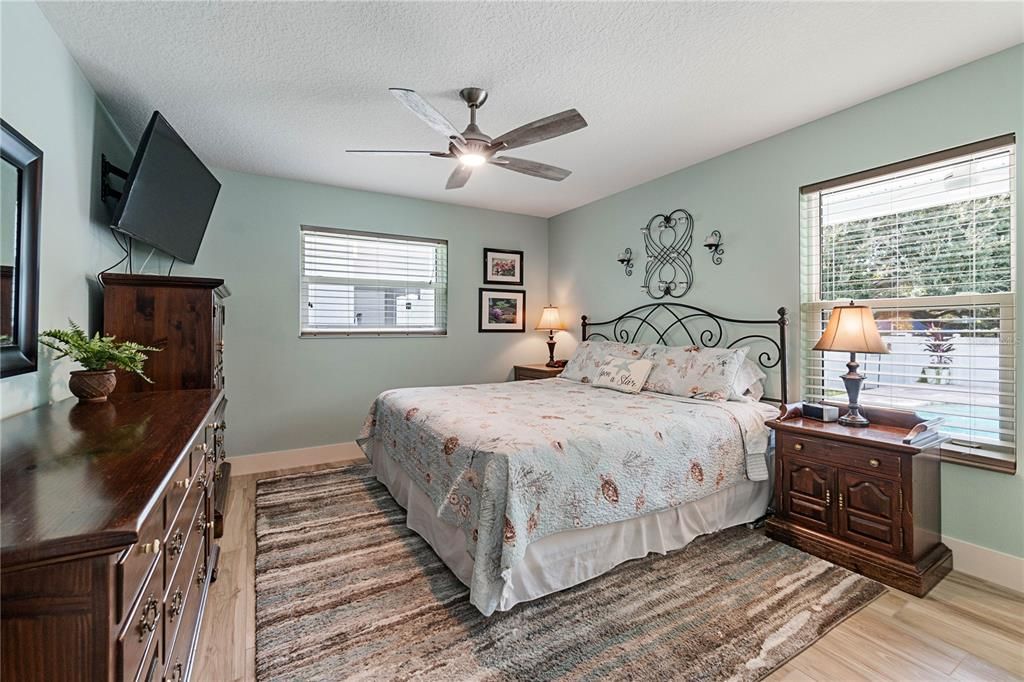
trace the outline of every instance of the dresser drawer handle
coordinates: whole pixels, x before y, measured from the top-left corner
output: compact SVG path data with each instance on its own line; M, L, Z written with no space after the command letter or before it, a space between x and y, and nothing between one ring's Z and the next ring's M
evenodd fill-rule
M831 504L831 495L829 490L826 490L825 495L825 506L830 508Z
M153 554L158 553L160 549L161 543L159 539L155 539L150 543L145 543L139 546L139 553L144 554Z
M179 661L175 663L172 669L171 675L167 678L168 682L178 682L183 679L183 664Z
M205 471L195 478L196 485L198 485L201 489L206 490L208 483L208 476Z
M169 615L172 620L182 612L184 599L184 595L179 587L179 589L177 589L172 598L169 610Z
M201 585L206 581L207 567L206 563L204 563L197 572L196 581L198 585Z
M158 601L150 594L144 607L137 627L139 634L139 642L143 642L148 632L153 632L156 628L160 613Z
M880 460L876 458L871 458L869 461L869 465L873 468L878 468L880 465Z
M169 556L173 559L177 557L182 551L184 543L184 534L181 529L177 529L171 539L166 548Z
M175 481L174 486L176 488L187 488L190 483L190 479L191 478L187 477L181 480Z
M200 452L205 453L210 449L206 441L195 446L194 447L195 450Z
M840 492L839 496L839 500L838 504L839 510L843 510L844 508L844 494Z
M802 443L797 443L793 446L795 451L802 451L804 447Z
M197 533L202 534L206 530L207 524L207 517L205 513L206 512L202 512L196 522L195 529Z

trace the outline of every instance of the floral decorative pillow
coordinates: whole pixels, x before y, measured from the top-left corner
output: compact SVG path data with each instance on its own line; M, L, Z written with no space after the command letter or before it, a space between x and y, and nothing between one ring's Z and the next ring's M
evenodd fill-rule
M705 348L697 346L675 347L649 346L644 358L653 361L654 365L643 390L706 400L721 401L727 400L733 392L733 385L748 351L746 347L731 349Z
M559 377L585 383L592 383L601 367L609 356L618 358L639 359L644 353L646 347L638 344L626 344L607 341L589 340L581 343L578 347L562 372Z
M609 356L599 369L593 383L594 387L607 388L622 392L636 394L642 390L653 367L653 363L645 359L631 359Z

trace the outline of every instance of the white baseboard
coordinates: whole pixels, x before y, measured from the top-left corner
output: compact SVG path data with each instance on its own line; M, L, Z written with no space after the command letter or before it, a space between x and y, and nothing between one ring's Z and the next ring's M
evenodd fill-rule
M232 463L231 476L248 475L297 467L329 463L340 463L360 461L366 461L365 455L355 442L345 442L326 445L232 457L228 459Z
M947 536L943 538L943 542L953 552L953 566L955 570L1024 594L1024 558L1007 554Z

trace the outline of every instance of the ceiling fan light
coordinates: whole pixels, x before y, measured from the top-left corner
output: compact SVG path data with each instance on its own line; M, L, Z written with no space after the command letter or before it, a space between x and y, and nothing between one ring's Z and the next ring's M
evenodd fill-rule
M459 159L463 165L473 167L483 165L486 160L484 156L474 153L467 153L460 156Z

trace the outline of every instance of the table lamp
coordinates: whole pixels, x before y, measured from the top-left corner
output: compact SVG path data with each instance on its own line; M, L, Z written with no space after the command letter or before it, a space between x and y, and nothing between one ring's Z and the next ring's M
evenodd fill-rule
M555 343L553 333L557 330L564 330L566 326L561 322L557 306L546 306L543 310L542 315L535 329L539 331L549 331L547 343L549 351L549 360L546 364L547 367L555 367L554 353Z
M846 386L849 402L849 412L838 419L839 423L848 426L861 427L868 426L870 422L860 414L859 395L865 377L857 372L859 365L856 360L856 352L885 354L890 351L881 338L870 307L863 305L855 305L852 300L849 305L840 305L833 308L825 330L812 350L849 352L848 373L840 376Z

